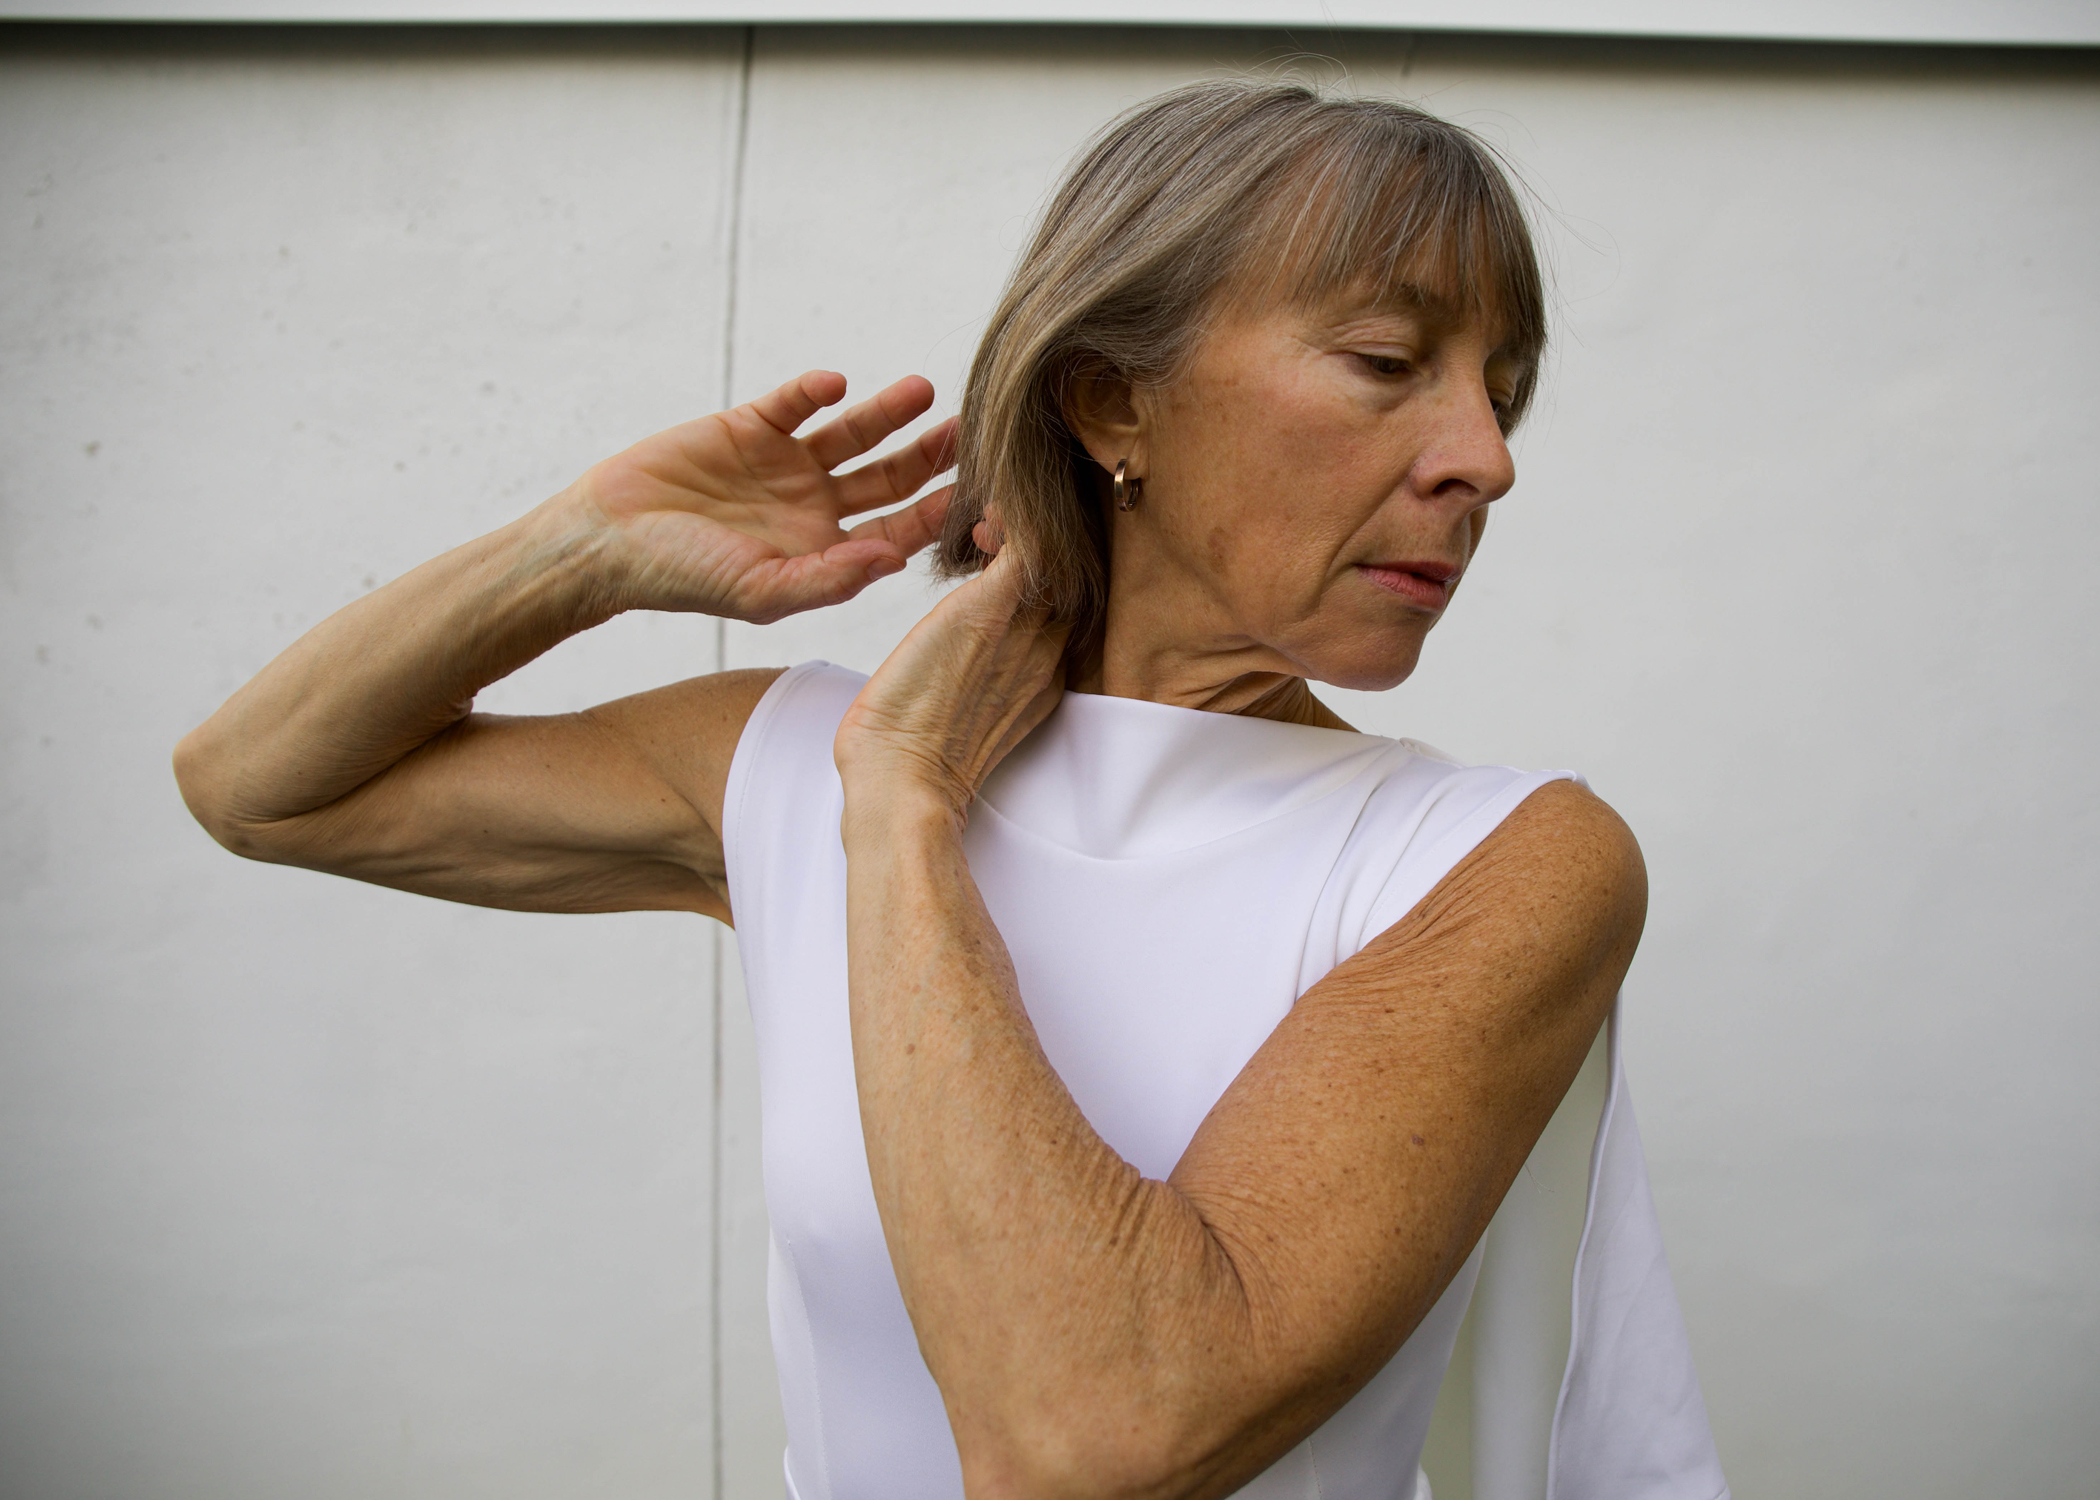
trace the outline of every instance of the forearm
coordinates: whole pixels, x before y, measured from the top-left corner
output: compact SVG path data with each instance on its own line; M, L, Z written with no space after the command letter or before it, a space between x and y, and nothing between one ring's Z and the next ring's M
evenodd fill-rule
M947 1400L973 1494L1053 1494L1075 1481L1090 1495L1146 1492L1171 1474L1175 1493L1205 1493L1202 1474L1233 1462L1216 1447L1219 1395L1229 1397L1230 1367L1254 1345L1252 1317L1232 1263L1192 1203L1166 1184L1141 1178L1091 1128L1042 1054L1022 1006L1006 951L970 879L954 822L936 807L855 808L850 795L847 828L850 972L855 1059L871 1173L900 1285L927 1358Z
M176 755L177 777L194 812L220 836L311 813L359 787L468 714L475 694L560 641L617 613L614 591L604 573L599 532L569 510L551 503L519 521L446 553L337 612L293 644L181 743Z

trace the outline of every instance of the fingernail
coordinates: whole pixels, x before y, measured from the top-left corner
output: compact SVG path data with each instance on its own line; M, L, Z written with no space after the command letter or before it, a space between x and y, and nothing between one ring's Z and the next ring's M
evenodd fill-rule
M872 582L900 571L904 565L899 559L884 557L871 562L866 569L868 580Z

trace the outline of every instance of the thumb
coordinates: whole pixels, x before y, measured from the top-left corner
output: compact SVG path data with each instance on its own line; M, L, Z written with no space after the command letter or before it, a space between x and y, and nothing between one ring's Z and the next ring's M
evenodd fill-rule
M972 588L980 606L1004 619L1012 617L1019 609L1030 582L1028 569L1017 548L1002 548L966 587Z
M983 569L948 596L953 608L995 638L1015 632L1032 633L1044 630L1049 624L1049 610L1039 595L1037 574L1020 547L1007 547Z

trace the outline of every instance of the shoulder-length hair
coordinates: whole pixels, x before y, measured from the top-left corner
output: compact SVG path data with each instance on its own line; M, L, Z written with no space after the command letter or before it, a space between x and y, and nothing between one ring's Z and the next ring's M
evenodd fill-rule
M1539 262L1521 204L1493 151L1469 131L1401 102L1331 96L1300 84L1229 80L1195 83L1152 98L1111 122L1080 155L1053 196L1002 294L974 358L961 403L957 485L935 561L943 576L967 576L989 562L971 533L990 508L1029 569L1032 594L1055 618L1072 622L1075 647L1095 635L1106 603L1108 560L1099 476L1066 421L1066 395L1075 374L1113 374L1140 388L1169 384L1199 344L1207 322L1231 303L1264 306L1279 298L1310 304L1342 292L1433 296L1489 320L1523 374L1504 420L1512 428L1531 399L1547 332Z

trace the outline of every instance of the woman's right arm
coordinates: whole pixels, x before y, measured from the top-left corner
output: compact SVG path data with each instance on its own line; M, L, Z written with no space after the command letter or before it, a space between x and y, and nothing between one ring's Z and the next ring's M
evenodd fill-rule
M668 430L601 464L529 516L428 563L331 616L277 658L177 747L175 769L185 800L208 832L235 852L476 904L554 912L676 908L729 917L720 838L722 788L743 724L774 673L741 671L697 679L569 715L521 718L473 714L474 694L567 637L632 608L684 610L762 622L851 597L937 535L947 492L846 530L841 519L907 498L949 462L950 431L944 424L887 458L840 477L830 472L926 411L933 395L924 380L906 379L802 439L795 429L844 394L843 377L815 371L746 406Z

